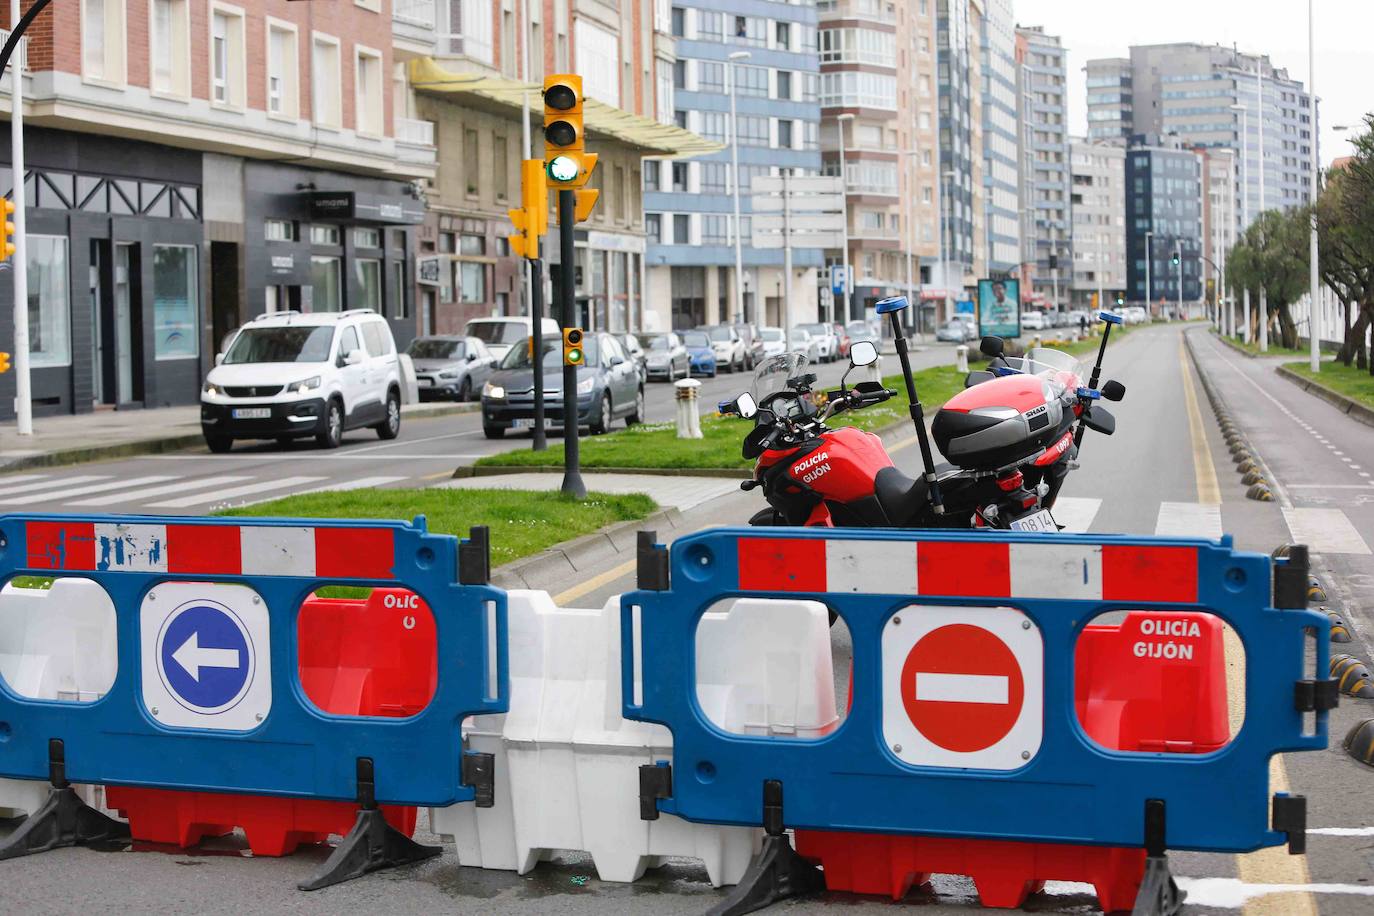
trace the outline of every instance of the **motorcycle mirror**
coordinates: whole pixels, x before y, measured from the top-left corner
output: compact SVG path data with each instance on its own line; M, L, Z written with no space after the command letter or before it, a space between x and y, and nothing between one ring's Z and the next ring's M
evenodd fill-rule
M1005 342L1001 337L993 336L983 336L980 342L980 350L984 355L995 358L1003 356L1005 349Z
M1115 380L1109 380L1101 388L1102 397L1111 401L1121 401L1124 397L1126 390L1125 386L1121 383Z
M757 403L750 393L746 392L739 395L735 402L736 410L739 415L746 419L754 418L758 411Z
M870 365L878 361L879 355L873 342L865 340L851 344L850 357L851 366L857 367Z
M875 305L876 312L881 315L905 310L909 304L906 296L896 296L878 300Z

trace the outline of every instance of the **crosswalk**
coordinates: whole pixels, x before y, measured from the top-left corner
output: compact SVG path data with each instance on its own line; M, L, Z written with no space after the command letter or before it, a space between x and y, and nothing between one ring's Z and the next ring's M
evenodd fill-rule
M322 475L299 475L262 478L241 474L198 476L162 474L129 477L115 474L68 474L44 472L0 476L0 511L78 512L96 510L134 513L181 513L247 505L310 492L334 492L399 484L412 480L407 475L374 475L334 480Z

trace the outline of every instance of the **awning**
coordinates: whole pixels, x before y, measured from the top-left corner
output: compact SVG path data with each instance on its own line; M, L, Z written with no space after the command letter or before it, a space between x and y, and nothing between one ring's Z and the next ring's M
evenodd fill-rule
M724 144L711 141L682 128L630 113L588 97L584 103L584 119L589 132L608 136L637 149L645 156L668 158L685 158L717 152L725 148ZM478 73L457 73L446 70L430 57L413 59L410 63L410 79L413 89L436 94L467 94L517 110L521 107L526 91L534 94L532 105L540 105L538 98L543 85Z

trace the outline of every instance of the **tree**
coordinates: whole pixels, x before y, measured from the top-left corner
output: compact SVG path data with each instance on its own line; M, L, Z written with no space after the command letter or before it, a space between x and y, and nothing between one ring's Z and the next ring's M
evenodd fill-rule
M1269 315L1262 320L1278 319L1282 346L1289 348L1297 348L1297 332L1289 307L1309 290L1308 242L1310 211L1305 208L1262 212L1244 233L1227 258L1227 277L1233 287L1252 290L1252 301L1258 302L1261 288L1265 291Z
M1324 282L1336 292L1347 312L1346 336L1337 358L1348 366L1355 359L1365 366L1364 342L1367 329L1374 319L1374 113L1365 117L1366 130L1352 140L1356 152L1347 163L1329 173L1327 185L1318 200L1317 211L1320 242L1319 270ZM1367 364L1374 373L1374 359ZM1354 324L1349 320L1353 311L1355 315Z

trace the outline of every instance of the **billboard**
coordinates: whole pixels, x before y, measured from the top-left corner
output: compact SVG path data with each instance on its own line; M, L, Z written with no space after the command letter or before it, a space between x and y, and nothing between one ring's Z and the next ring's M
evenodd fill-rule
M1020 337L1020 306L1019 279L980 279L978 283L978 310L980 335L985 336L996 336L1006 338Z

